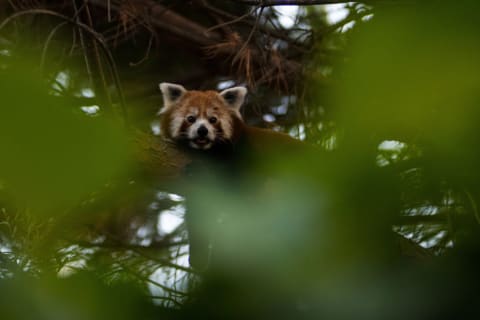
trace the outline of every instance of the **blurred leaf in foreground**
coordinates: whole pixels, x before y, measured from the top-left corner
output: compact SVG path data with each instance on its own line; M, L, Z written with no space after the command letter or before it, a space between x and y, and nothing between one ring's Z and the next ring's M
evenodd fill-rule
M338 115L346 128L345 141L353 152L366 147L365 143L379 143L383 140L395 140L422 145L432 168L438 170L435 174L444 175L452 179L479 178L478 163L480 159L476 141L480 133L478 122L480 115L478 104L480 100L480 45L477 39L480 29L475 13L479 8L479 3L472 1L458 1L455 5L439 4L433 0L413 6L379 7L372 21L353 37L350 53L351 59L343 68L339 83L334 94L334 102L339 106Z
M41 78L27 69L28 61L24 61L25 67L9 68L0 72L0 91L2 95L2 105L0 109L0 179L6 189L13 197L17 205L28 208L35 213L52 214L61 212L75 205L81 200L107 183L113 178L124 172L128 164L128 150L126 134L119 124L100 117L88 117L74 112L72 107L58 101L58 97L47 95L48 89L44 85Z
M2 319L6 320L23 319L105 319L140 319L151 318L153 308L144 298L140 291L129 285L123 285L107 286L103 284L91 274L83 273L67 279L60 279L45 277L38 279L19 276L15 279L0 279L0 304Z
M332 95L333 104L338 107L335 115L342 131L334 161L323 169L324 159L316 159L315 165L296 165L319 179L310 186L295 184L288 180L276 185L274 197L249 187L257 197L239 193L208 204L206 194L198 194L197 205L203 201L203 213L222 213L226 221L218 231L212 224L203 228L216 233L220 250L216 251L220 271L212 275L198 309L207 311L218 310L219 301L225 315L241 314L240 318L269 318L288 319L303 316L307 319L425 319L478 318L478 309L472 308L479 295L474 293L479 277L471 270L478 269L478 248L462 258L461 254L451 259L433 259L426 265L417 264L388 255L394 248L393 218L402 211L402 196L397 188L398 176L394 170L376 165L378 145L384 140L395 140L420 147L425 157L425 164L440 181L478 185L480 154L475 142L478 136L480 65L480 47L477 40L480 29L476 15L479 5L470 1L463 1L454 7L438 5L434 0L411 7L395 6L379 7L370 23L353 35L353 43L349 53L350 59L335 70L341 73ZM225 194L222 188L215 190L211 194Z

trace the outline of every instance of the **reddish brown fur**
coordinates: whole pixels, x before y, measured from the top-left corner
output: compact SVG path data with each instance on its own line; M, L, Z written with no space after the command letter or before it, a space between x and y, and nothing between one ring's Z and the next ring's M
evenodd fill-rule
M258 174L256 168L262 168L258 177L270 177L268 170L262 170L268 166L262 166L275 156L296 155L303 147L303 143L285 134L269 130L252 127L245 125L238 110L243 102L247 89L240 89L236 96L228 97L224 90L220 93L213 91L186 91L183 87L173 84L163 84L161 89L167 102L166 107L162 112L161 128L164 136L176 141L179 147L188 146L188 154L192 160L189 164L188 173L188 179L195 182L196 174L201 178L210 176L211 174L231 178L233 187L242 186L244 182L251 179L255 181L257 177L250 174ZM183 141L181 137L172 137L170 130L173 121L177 121L179 131L196 132L195 124L200 122L189 123L188 119L192 108L198 109L198 117L204 121L213 115L220 119L228 122L231 129L231 136L226 143L215 141L211 148L207 149L195 148L190 141ZM208 219L216 218L216 214L203 215L201 210L190 209L187 213L186 220L190 247L190 265L200 270L205 270L211 262L210 258L212 250L209 246L211 238L208 230L201 226L209 225L216 226L216 220L210 221ZM181 89L181 93L178 97L176 91L170 98L167 85L174 85L173 89ZM200 183L198 187L204 188L204 184ZM225 90L235 90L237 87ZM191 197L194 202L197 197ZM215 128L220 129L218 123ZM240 98L235 102L235 97Z
M190 107L194 107L199 110L201 116L207 116L207 109L214 112L208 116L213 115L219 119L229 119L232 123L234 136L232 140L236 140L238 137L238 132L243 130L238 126L243 124L243 122L233 109L229 107L216 91L200 91L192 90L186 92L176 103L163 114L161 121L161 127L163 136L173 139L169 129L170 124L173 120L173 114L179 111L185 117L188 112ZM188 122L184 121L180 130L185 130L190 125ZM214 125L218 130L223 130L219 122Z
M286 134L264 129L248 126L244 123L241 117L235 110L228 106L222 97L215 91L186 91L184 95L170 108L164 112L161 122L162 133L166 137L173 139L170 133L169 128L174 113L180 111L184 116L188 113L189 107L194 107L198 108L201 114L204 116L208 109L213 109L216 117L231 120L233 133L230 141L234 144L240 141L247 146L248 152L264 152L269 150L288 149L292 151L304 146L302 142L293 138ZM190 125L187 121L183 121L181 130L185 130Z

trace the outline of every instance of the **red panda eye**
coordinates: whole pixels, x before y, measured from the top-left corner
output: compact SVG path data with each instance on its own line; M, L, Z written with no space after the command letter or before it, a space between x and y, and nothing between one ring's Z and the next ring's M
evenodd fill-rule
M196 119L194 116L188 116L187 119L188 122L193 123L197 120Z
M213 124L217 122L217 118L215 117L210 117L209 120L210 123Z

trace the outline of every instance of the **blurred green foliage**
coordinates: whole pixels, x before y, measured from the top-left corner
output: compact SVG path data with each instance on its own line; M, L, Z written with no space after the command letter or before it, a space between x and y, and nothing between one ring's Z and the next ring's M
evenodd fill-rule
M476 146L480 75L479 23L476 17L480 5L470 0L447 6L433 0L416 4L376 6L370 19L358 19L354 28L320 39L305 82L305 114L297 127L307 128L307 140L319 143L299 150L285 149L251 155L240 159L241 166L221 163L226 172L207 165L192 173L175 186L186 198L187 215L207 248L209 268L200 274L186 265L185 229L181 223L186 201L181 196L159 190L132 177L143 195L136 199L128 198L126 189L106 198L106 203L93 208L111 208L118 220L127 216L127 223L114 226L124 233L114 233L110 225L73 245L61 238L52 249L38 253L39 258L50 262L37 265L21 252L22 232L13 233L13 211L2 203L1 237L7 228L13 237L0 244L0 315L4 318L77 319L129 318L288 319L427 319L478 318L479 250L479 175L480 151ZM29 61L20 61L22 66L0 70L0 90L3 100L0 112L0 176L2 197L41 220L71 211L69 218L58 221L59 228L72 225L82 212L73 209L84 199L95 201L94 193L113 181L129 181L129 139L123 128L103 115L89 117L76 111L49 90L39 75L32 74ZM312 28L325 27L325 12L310 11ZM335 63L325 60L322 50L342 48ZM169 308L155 308L153 301L159 301ZM350 4L352 10L368 10L363 6ZM41 241L42 234L24 238ZM26 308L15 307L19 299ZM22 274L35 274L34 280Z
M329 104L329 116L336 122L338 147L334 153L318 153L270 158L266 154L261 157L271 167L277 165L272 179L228 193L230 179L221 185L214 179L210 188L202 181L193 205L202 217L222 217L220 227L213 218L204 220L206 236L215 238L212 253L217 269L212 270L198 309L215 314L213 305L220 304L228 318L237 315L289 319L300 315L314 319L322 316L330 319L475 318L480 314L472 307L479 297L475 290L479 277L474 271L479 261L477 206L479 194L478 167L480 153L476 146L480 75L480 47L477 40L480 28L472 14L479 7L475 2L463 1L454 8L433 2L404 6L379 6L371 20L349 33L349 44L335 65L334 84L325 100L321 81L306 84L311 93L311 105ZM437 260L432 254L427 265L407 264L397 247L397 238L392 231L392 225L406 227L401 234L414 240L418 231L401 223L404 214L421 219L447 210L445 222L414 223L423 235L422 245L432 247L441 242L446 258ZM394 153L387 164L377 161L385 145ZM423 207L433 207L433 213L422 214ZM431 239L430 227L438 225ZM209 202L209 194L220 195ZM416 192L417 197L413 202L410 194Z
M122 319L132 319L141 314L152 317L154 309L151 305L147 304L142 295L137 289L127 284L111 286L107 286L99 281L93 274L84 272L67 279L60 280L53 277L43 277L39 279L31 277L19 276L14 279L0 281L0 304L2 319L8 320L21 319L43 319L47 320L62 319L105 319L109 318ZM161 316L161 311L157 309L156 314Z
M16 203L36 214L51 215L63 213L77 205L88 196L104 187L114 179L125 178L128 168L130 151L126 131L120 122L116 123L108 119L88 117L75 111L60 97L48 95L49 89L43 79L33 66L31 60L25 59L0 72L0 92L2 92L2 107L0 111L0 144L3 150L0 159L0 175L3 187L10 193Z

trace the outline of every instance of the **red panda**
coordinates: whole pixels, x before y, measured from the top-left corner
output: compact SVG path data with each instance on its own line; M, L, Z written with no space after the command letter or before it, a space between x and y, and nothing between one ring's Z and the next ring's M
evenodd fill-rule
M162 83L159 85L163 96L164 106L160 111L161 119L161 130L163 137L176 143L180 146L192 149L210 152L226 152L240 150L252 153L259 151L271 151L277 149L296 148L304 144L286 134L264 129L252 127L245 124L240 113L240 109L244 102L247 92L246 87L234 87L220 92L214 91L201 91L187 90L181 85L169 83Z
M263 157L274 152L284 156L300 149L303 143L285 134L263 129L255 128L245 124L240 113L240 109L247 93L247 89L243 87L234 87L220 92L212 91L194 91L187 90L181 85L162 82L159 86L163 96L164 106L160 111L161 119L160 123L162 136L166 139L172 141L181 148L186 149L192 157L192 162L185 170L187 180L185 186L191 192L199 191L196 187L204 189L205 174L214 174L216 178L228 178L229 182L226 186L230 191L250 179L251 164L261 162ZM196 194L187 195L187 214L185 218L188 233L190 248L190 265L197 270L206 270L211 264L213 233L211 229L202 227L206 225L214 226L217 219L214 213L207 214L196 209L198 203L195 204Z

